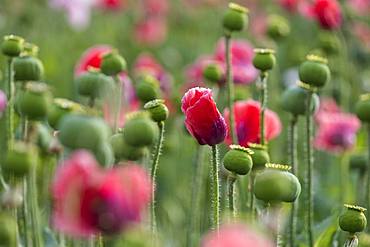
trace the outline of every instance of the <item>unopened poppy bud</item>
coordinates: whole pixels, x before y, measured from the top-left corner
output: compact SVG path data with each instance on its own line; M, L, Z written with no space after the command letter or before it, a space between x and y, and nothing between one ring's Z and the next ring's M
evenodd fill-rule
M103 95L105 91L104 88L109 87L114 84L113 80L112 78L101 73L98 70L94 69L89 69L88 71L78 76L75 80L76 86L77 84L77 89L78 93L84 96L90 97L92 98L96 98Z
M268 153L267 151L267 147L263 145L252 143L248 143L249 149L253 152L251 155L251 156L253 163L253 170L261 170L265 168L266 163L268 163L270 162L270 158Z
M14 60L13 68L14 70L14 80L17 81L27 82L30 81L41 81L44 75L44 67L42 62L36 57L28 55L24 55L26 56L16 57Z
M130 116L124 127L123 132L123 136L126 143L132 146L136 147L140 147L149 146L153 144L156 134L156 130L154 124L148 117L148 116L143 113L132 113L135 114Z
M115 158L117 162L123 160L129 160L134 161L138 160L143 157L145 152L145 148L139 147L135 147L128 144L126 142L124 138L122 133L117 133L110 138L110 142L112 146Z
M19 111L22 116L26 117L31 120L42 120L47 117L52 100L52 98L48 88L46 84L42 83L31 82L26 84L25 92L21 93L17 99L16 103Z
M294 115L305 115L306 113L306 107L307 97L311 96L313 98L311 101L311 109L312 113L316 112L318 110L319 104L319 99L318 95L314 93L314 94L309 93L309 91L303 88L302 88L299 83L298 86L294 86L287 89L285 91L282 95L281 101L282 109Z
M158 99L147 102L144 106L144 110L145 109L149 112L152 119L156 122L160 122L164 121L168 118L169 112L167 107L164 103L164 100Z
M363 172L367 170L367 155L365 154L352 154L350 158L350 168L356 170L358 170L362 173L360 174L365 174L361 172Z
M307 55L307 60L302 63L299 68L299 77L301 81L309 85L316 87L322 87L329 81L330 77L330 71L328 66L327 65L327 60L324 58L314 55Z
M16 57L20 55L23 50L24 43L24 39L18 36L12 35L7 35L9 36L5 36L3 41L1 45L1 49L3 54L10 57Z
M126 70L126 62L124 58L116 51L115 50L103 55L103 56L101 64L101 68L100 66L102 73L103 73L110 76L119 74L120 73Z
M139 79L139 81L136 86L136 94L138 98L139 98L141 102L145 103L149 101L153 100L159 97L160 92L160 88L159 83L157 79L150 75L145 75Z
M84 111L81 105L75 102L62 98L55 98L52 103L50 109L48 116L48 122L51 127L55 129L58 129L58 125L63 117L70 113L83 113Z
M254 193L257 198L266 202L294 202L300 194L301 190L301 186L299 181L297 177L293 174L288 171L292 168L289 166L277 164L267 163L266 165L266 169L264 170L255 177L254 189Z
M12 149L8 150L5 160L2 167L3 173L11 175L20 178L28 174L31 170L36 164L36 159L35 155L36 151L34 146L21 142L17 142Z
M367 224L367 220L365 214L363 213L367 210L366 209L358 206L350 205L345 204L344 206L347 208L345 212L339 217L339 225L342 230L348 232L352 234L359 232L361 232L365 229Z
M241 31L243 30L245 26L247 26L248 22L248 18L247 15L248 9L237 4L233 3L229 3L228 9L224 15L223 20L223 27L230 32Z
M277 15L271 15L273 16L269 16L268 20L267 29L267 33L269 37L275 40L279 40L289 35L290 31L290 27L288 22L284 17Z
M18 246L17 245L17 230L16 232L17 227L17 223L15 219L9 215L2 212L0 215L0 223L1 221L0 228L0 240L1 246L14 247Z
M22 52L22 55L29 56L37 57L38 56L39 48L37 45L30 43L26 42L24 45L24 48Z
M252 168L253 164L253 163L252 159L250 155L254 152L247 148L237 145L230 145L230 149L225 155L223 159L223 163L225 168L231 172L233 172L239 175L245 175L249 173Z
M253 59L253 63L254 67L263 72L265 72L272 69L274 66L276 62L275 54L274 56L275 51L271 49L254 49L255 55Z
M203 77L210 82L215 83L219 83L222 78L222 69L219 64L215 63L211 63L207 65L203 71Z
M357 116L361 121L366 123L370 123L370 94L365 94L360 96L360 100L358 101L356 105L355 110Z

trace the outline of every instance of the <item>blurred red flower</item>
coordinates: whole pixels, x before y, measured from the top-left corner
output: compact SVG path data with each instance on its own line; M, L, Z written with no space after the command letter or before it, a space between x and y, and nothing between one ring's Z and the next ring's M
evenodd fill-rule
M261 110L259 102L252 100L248 100L244 101L239 101L235 103L233 108L235 116L236 128L237 135L238 139L240 145L247 147L249 143L260 143L260 112ZM276 137L280 134L282 128L280 120L276 113L272 111L267 109L265 113L265 137L267 141L268 141ZM224 112L224 116L226 120L227 126L229 126L229 109L226 108ZM233 144L229 132L225 141L229 144Z
M310 11L313 17L318 21L322 28L327 29L335 29L340 27L342 20L342 15L340 5L336 0L315 0L315 1L312 6L311 5Z
M78 75L88 70L89 67L98 68L100 68L100 65L102 60L102 56L106 53L112 50L112 47L108 45L96 45L92 47L85 51L78 61L75 67L75 74Z
M220 226L219 232L214 231L209 233L203 238L202 242L201 247L270 247L274 246L272 242L267 238L244 225L236 223L232 224Z
M199 143L201 145L214 145L223 142L226 136L227 132L227 127L224 119L218 110L214 101L212 97L212 90L205 88L196 87L191 89L183 96L181 109L185 115L185 124L187 129L191 134Z
M141 167L132 164L121 166L107 170L102 170L97 163L91 154L85 151L76 151L70 158L61 164L56 172L52 186L52 193L54 201L53 216L53 225L57 230L74 237L86 237L98 233L111 234L119 232L129 225L138 221L141 219L141 213L149 202L151 191L151 183L148 175Z

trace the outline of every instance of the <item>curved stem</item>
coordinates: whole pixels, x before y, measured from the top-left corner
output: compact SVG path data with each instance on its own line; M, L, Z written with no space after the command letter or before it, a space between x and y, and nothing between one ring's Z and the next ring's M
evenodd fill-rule
M230 52L231 35L226 34L228 35L225 35L225 47L226 67L227 88L228 90L228 103L229 113L230 133L231 138L232 136L232 141L234 144L238 144L238 140L236 131L235 126L235 118L233 106L234 100L234 85L232 72L231 61L231 50Z
M312 93L313 92L309 91L306 104L306 154L307 162L305 182L306 186L306 203L307 207L306 212L307 224L307 228L308 246L311 247L313 246L313 228L312 230L313 224L313 191L312 180L313 164L312 141L312 118L311 109Z
M231 211L233 219L234 218L236 218L236 214L237 214L235 206L235 183L237 179L237 175L234 173L228 177L228 196L229 210Z
M292 116L289 127L289 134L288 138L289 148L289 163L291 164L292 168L292 173L296 175L298 174L298 169L297 164L298 166L297 155L297 122L297 116L293 115ZM298 207L298 200L297 200L292 203L290 217L290 227L289 232L290 242L290 246L293 247L295 246L296 228L297 221Z
M260 141L261 145L265 145L265 113L267 106L268 94L267 79L267 75L269 75L265 72L261 72L260 76L261 86L260 102L261 106L260 119Z
M156 147L156 150L154 154L152 166L151 171L152 186L152 190L151 201L152 199L151 208L151 227L153 234L156 230L156 226L155 207L155 197L156 179L156 175L158 167L159 162L159 158L161 151L163 142L164 134L164 122L160 122L158 123L159 131L159 136Z
M219 187L219 177L218 172L219 174L218 154L218 150L216 145L213 145L212 148L212 199L212 207L213 211L212 220L212 229L214 229L218 231L219 227L219 223L220 205L219 196L220 198Z

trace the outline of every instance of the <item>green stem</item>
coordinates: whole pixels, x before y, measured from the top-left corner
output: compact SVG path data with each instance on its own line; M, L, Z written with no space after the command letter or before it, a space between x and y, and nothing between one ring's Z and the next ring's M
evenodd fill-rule
M234 173L228 177L228 197L229 209L231 212L234 219L236 218L235 199L235 186L234 186L237 179L237 175Z
M213 211L212 220L212 229L217 230L217 232L219 228L220 202L219 181L219 173L218 154L218 150L216 145L213 145L212 148L212 200L212 207Z
M306 107L306 143L307 167L305 180L306 188L306 201L307 209L306 207L307 228L308 246L311 247L313 246L313 190L312 181L313 163L312 140L312 117L311 110L312 92L308 91L309 93L307 98Z
M26 247L30 246L30 237L28 229L29 227L29 221L30 217L28 209L27 196L27 179L24 179L23 184L23 198L24 198L22 210L23 210L22 215L23 228L24 242L24 246Z
M14 83L13 78L14 80L13 63L13 58L9 56L8 61L8 82L7 86L8 114L6 115L7 119L7 141L8 149L11 149L13 145L14 139L13 121L14 119L14 106L13 108L14 102L13 98L14 94Z
M279 247L280 247L284 246L283 239L283 237L281 233L282 229L281 222L281 209L279 208L277 209L276 220L276 225L277 223L276 230L276 246Z
M250 175L249 182L250 195L250 199L249 203L250 203L249 207L251 215L251 219L253 222L255 214L254 201L254 191L253 193L254 187L255 173L255 171L252 171Z
M366 190L365 189L366 196L366 207L369 209L370 209L370 124L367 124L367 138L368 156L367 173ZM370 219L370 210L368 210L367 211L367 218ZM369 232L370 231L370 227L368 223L367 228L367 232Z
M94 108L95 104L95 97L91 96L89 99L89 100L88 104L90 108Z
M116 133L118 129L120 117L121 112L122 96L122 82L120 79L119 75L116 75L114 78L116 82L117 91L116 92L116 104L114 108L114 133Z
M292 115L292 116L289 127L289 137L288 141L289 145L289 163L291 164L292 168L292 173L296 175L298 174L298 169L297 164L298 166L297 153L297 120L298 120L296 115ZM298 207L298 200L294 201L291 206L290 221L289 235L290 239L290 246L293 247L295 246L296 230L297 221Z
M33 246L36 247L42 247L43 243L41 233L41 229L39 219L39 212L37 200L37 196L36 175L36 167L34 167L31 172L31 173L27 179L28 185L27 183L28 191L28 200L29 208L31 219L32 232Z
M156 179L156 175L158 167L159 162L159 158L161 151L163 143L164 135L164 122L160 122L158 123L159 131L159 137L157 142L156 149L153 160L151 171L151 177L153 185L152 186L152 195L151 200L152 198L151 209L151 228L153 233L155 233L156 229L156 225L155 206L155 197Z
M230 132L230 136L232 137L232 141L234 144L238 144L237 131L236 133L235 124L235 118L233 106L234 100L234 85L232 72L231 61L231 50L230 52L231 35L225 35L225 47L226 67L227 88L228 90L228 104L229 112Z
M260 105L261 103L260 122L260 143L261 145L265 145L265 113L267 106L268 94L267 79L267 75L269 75L265 72L261 72L260 76L261 84Z

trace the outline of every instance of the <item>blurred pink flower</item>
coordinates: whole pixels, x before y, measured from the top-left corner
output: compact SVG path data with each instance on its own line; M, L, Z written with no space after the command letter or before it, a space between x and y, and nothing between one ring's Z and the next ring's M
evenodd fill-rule
M151 190L151 183L147 173L139 166L130 164L120 166L107 170L100 168L91 154L85 151L76 151L71 157L60 165L56 172L52 186L52 193L54 201L53 215L52 219L54 227L59 231L74 237L86 237L97 233L112 234L120 232L127 226L140 220L141 218L141 213L149 203Z
M313 4L311 6L309 10L310 13L314 19L316 19L322 28L331 30L332 29L336 29L340 27L342 20L342 16L340 4L335 0L315 0Z
M355 22L352 29L353 34L355 35L364 46L364 48L370 50L370 26L365 24L366 23L359 22Z
M320 121L319 128L314 141L314 144L317 149L326 151L330 152L339 153L350 150L354 145L356 141L356 133L360 126L360 121L355 115L346 113L327 113L321 116Z
M126 1L124 0L99 0L99 7L100 7L111 10L118 10L122 9L125 4Z
M248 64L252 62L254 55L253 47L249 42L242 40L233 40L231 43L231 52L232 64ZM225 43L224 39L220 39L217 43L214 57L215 59L216 60L224 63L226 61L225 56Z
M1 90L0 91L0 117L2 113L6 110L7 104L7 97L5 93Z
M320 124L323 118L325 120L327 114L340 113L342 112L340 108L337 104L334 99L330 98L321 98L320 101L320 105L318 110L315 115L315 119L318 124Z
M221 226L219 232L211 232L206 235L203 239L201 245L203 247L274 247L273 243L267 238L244 225L235 223L233 224L225 225Z
M75 66L75 75L78 75L88 70L89 67L98 68L100 68L100 65L102 60L102 56L113 49L111 46L107 45L95 45L86 50L82 55Z
M290 12L296 12L298 9L298 5L300 1L301 0L279 0L280 5L285 9Z
M185 70L185 76L188 82L200 82L204 80L203 73L203 71L207 65L211 63L216 62L211 56L207 55L201 55L201 56L197 58L193 64L188 65L186 69Z
M165 41L165 40L167 36L167 27L166 20L160 17L153 17L151 16L147 18L142 20L138 23L137 24L135 28L135 37L136 41L140 43L140 44L151 45L153 46L158 45Z
M167 0L144 0L144 9L147 15L154 15L163 16L167 14L169 9L169 4Z
M347 3L349 6L356 14L361 15L368 15L370 12L370 1L368 0L348 0Z

